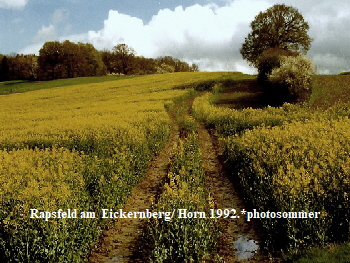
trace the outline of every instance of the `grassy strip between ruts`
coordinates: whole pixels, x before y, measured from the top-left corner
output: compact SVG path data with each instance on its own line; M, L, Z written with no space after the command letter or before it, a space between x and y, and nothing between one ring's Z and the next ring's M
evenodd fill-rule
M149 250L147 260L154 262L205 262L208 260L220 262L220 257L215 250L220 232L216 220L208 218L209 210L214 204L209 194L204 185L205 181L198 136L196 132L197 125L193 118L188 114L188 102L196 93L195 91L191 96L175 105L172 104L167 107L170 114L175 118L180 133L180 137L176 147L174 156L171 161L167 177L167 181L157 203L153 207L153 211L172 211L174 216L171 220L157 219L150 220L143 234L142 240L144 245L141 249L141 254ZM201 90L201 87L195 88Z
M204 172L202 166L200 150L199 149L198 136L192 132L185 139L181 139L176 150L174 159L172 160L170 170L168 174L168 180L158 202L153 209L156 211L174 211L174 217L169 222L162 219L156 219L150 220L144 235L151 249L150 261L154 262L204 262L207 260L219 260L219 257L215 250L217 239L220 233L215 220L208 218L209 210L214 205L209 198L209 194L204 187Z

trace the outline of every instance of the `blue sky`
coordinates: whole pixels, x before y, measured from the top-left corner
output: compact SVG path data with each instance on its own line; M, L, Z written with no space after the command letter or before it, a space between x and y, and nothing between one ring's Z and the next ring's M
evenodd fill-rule
M103 1L87 0L0 0L0 53L4 54L17 53L37 53L46 41L62 41L67 39L76 42L88 42L93 44L98 50L109 49L120 43L126 43L135 49L138 55L153 57L170 55L189 62L198 64L200 70L237 70L249 73L255 72L241 57L239 50L250 29L249 24L260 11L264 11L276 3L283 3L296 7L302 14L310 26L309 34L314 40L308 55L317 67L320 74L336 74L341 71L350 70L350 35L347 28L350 23L350 0L322 0L317 1L311 0L142 0L107 0Z
M144 1L134 0L105 0L101 1L93 0L13 0L0 0L0 28L2 28L0 35L0 53L7 54L14 52L16 53L35 42L35 37L43 27L48 27L54 24L56 31L55 38L72 35L85 33L91 30L100 30L103 26L103 22L108 16L109 10L115 10L121 13L142 19L146 23L150 21L153 15L155 15L162 9L168 8L173 9L178 6L188 7L196 3L205 4L209 2L205 0L200 1L172 0L163 1L161 0L148 0Z

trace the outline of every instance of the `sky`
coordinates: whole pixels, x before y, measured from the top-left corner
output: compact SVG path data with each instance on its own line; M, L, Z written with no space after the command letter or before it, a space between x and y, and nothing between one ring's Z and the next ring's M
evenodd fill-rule
M37 54L45 42L69 40L73 42L91 43L99 50L110 50L118 44L124 43L135 49L137 55L152 58L168 55L191 63L196 63L201 71L240 71L251 74L256 74L255 69L249 66L247 62L243 60L239 51L246 37L251 30L250 24L258 13L264 11L274 5L283 3L298 9L310 26L309 35L313 40L311 47L307 55L314 63L319 74L336 74L340 72L350 70L350 35L348 30L350 23L350 0L344 0L220 0L105 0L101 1L93 0L0 0L0 54Z

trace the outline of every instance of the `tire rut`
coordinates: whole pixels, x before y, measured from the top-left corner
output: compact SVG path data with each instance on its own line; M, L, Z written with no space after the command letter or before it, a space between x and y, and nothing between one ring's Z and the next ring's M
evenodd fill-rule
M144 219L125 219L117 219L109 228L104 231L99 247L92 252L89 258L89 263L97 263L104 262L108 263L115 262L144 262L134 258L134 254L137 250L138 240L143 230L146 220ZM142 181L137 184L132 190L131 194L127 199L123 208L124 211L145 211L145 209L150 209L157 196L159 196L161 188L165 182L169 163L171 157L174 153L173 151L178 140L179 134L177 126L173 123L172 131L167 143L157 156L150 162Z
M198 134L202 157L203 167L205 172L206 186L214 200L216 209L236 209L236 215L240 218L230 219L219 219L219 223L222 233L218 242L217 247L219 254L223 259L223 263L230 262L228 263L238 262L242 263L251 262L280 262L275 260L270 260L264 253L262 247L264 237L256 222L252 221L248 222L245 220L245 216L239 214L242 209L248 209L239 190L238 183L230 180L229 172L223 161L223 151L215 135L211 135L215 132L207 130L204 125L196 121L197 126L196 131ZM181 103L186 105L185 115L191 115L192 105L195 97L191 97ZM252 246L257 249L256 253L252 250Z
M237 183L231 181L224 163L220 158L222 151L220 146L216 137L210 134L208 130L201 124L196 122L203 162L203 166L206 176L206 184L215 202L217 209L236 209L236 215L240 215L240 211L244 208L248 210L238 189ZM115 221L110 228L105 230L101 239L101 245L92 252L89 261L91 263L110 262L146 262L144 257L137 258L138 248L141 235L145 226L146 220L142 219L121 219ZM124 211L143 211L152 207L160 193L165 182L170 162L177 144L181 135L181 130L176 122L174 113L169 115L172 122L172 132L165 147L160 152L150 163L142 181L134 187L123 208ZM239 240L243 239L261 245L263 238L255 221L247 222L243 215L239 218L233 219L219 219L219 223L222 230L221 236L217 246L217 249L224 262L280 262L271 260L259 249L257 253L246 259L247 253L241 252L243 241L240 245ZM190 115L194 97L181 101L177 106L187 106L186 114Z
M238 182L231 181L228 172L229 172L225 166L222 156L223 151L219 144L217 138L206 129L203 124L197 122L197 131L199 138L204 170L205 170L207 188L210 192L215 204L215 209L236 209L235 215L240 218L223 218L219 219L219 223L222 230L222 233L217 247L220 255L225 262L272 262L264 253L261 247L263 242L263 236L259 230L259 226L253 221L247 222L244 216L239 214L242 209L248 209L239 190ZM253 247L257 248L257 254L252 249ZM190 106L192 106L192 101Z
M240 218L223 218L219 219L220 226L223 232L220 238L218 246L219 253L225 262L272 262L263 254L261 248L255 253L253 248L262 244L263 236L259 234L258 227L253 221L247 222L244 217L239 213L243 209L248 210L237 188L229 178L222 162L217 156L221 156L220 150L216 139L205 129L203 125L198 124L198 132L203 160L203 164L206 176L206 184L214 200L216 209L236 209L235 215Z

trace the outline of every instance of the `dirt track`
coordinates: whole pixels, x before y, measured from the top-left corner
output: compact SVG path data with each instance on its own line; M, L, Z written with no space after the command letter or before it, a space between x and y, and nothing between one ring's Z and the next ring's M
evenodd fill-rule
M223 233L220 238L217 248L225 262L271 262L262 252L260 248L262 243L262 236L258 234L258 226L250 222L246 222L244 216L239 215L242 208L247 209L237 189L227 175L230 173L225 169L223 160L220 159L221 153L220 147L215 136L205 129L203 125L198 123L197 126L206 177L206 183L215 201L216 208L221 209L236 209L239 218L233 219L221 219L219 220ZM89 259L90 263L105 262L147 262L145 258L142 259L135 257L135 253L138 249L137 245L146 220L140 219L121 219L114 222L109 229L105 230L100 242L100 246L93 251ZM160 192L165 180L170 159L173 155L173 149L179 138L180 133L178 125L175 122L175 117L171 116L173 123L173 129L170 137L165 147L150 163L146 173L142 181L134 187L131 194L127 200L124 207L124 211L143 211L151 208L153 202L155 202ZM193 98L180 103L187 106L186 114L190 114ZM255 253L256 248L259 253Z
M253 221L247 222L244 215L241 215L240 212L243 208L248 210L242 199L241 195L232 181L228 176L229 172L225 169L223 161L219 159L221 155L219 146L215 136L212 135L200 124L198 131L202 152L204 168L205 169L207 185L215 201L216 209L235 209L237 218L220 219L220 224L223 230L223 232L218 245L219 253L225 260L225 262L270 262L261 249L263 236L259 234L258 227ZM255 253L256 248L258 253Z

